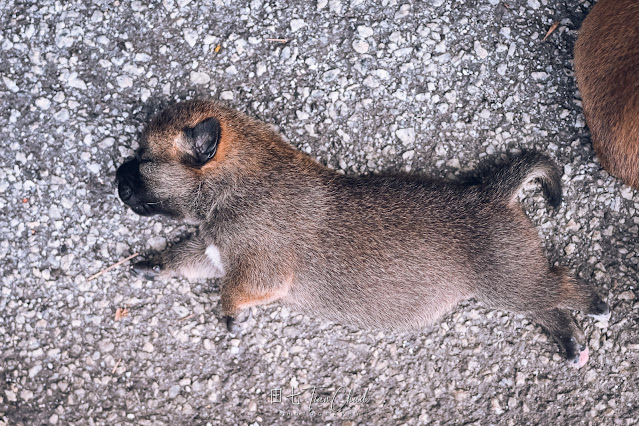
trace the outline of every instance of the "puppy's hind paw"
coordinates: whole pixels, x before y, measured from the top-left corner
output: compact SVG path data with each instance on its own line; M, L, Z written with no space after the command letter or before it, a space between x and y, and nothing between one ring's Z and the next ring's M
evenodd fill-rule
M595 308L592 312L587 315L593 318L599 323L607 328L609 320L611 316L611 312L607 304L603 301L599 301L599 302Z
M600 327L608 327L609 325L609 320L611 316L610 312L606 313L608 314L592 315L588 315L593 318L597 321L597 325Z
M583 346L581 351L576 356L569 360L570 364L573 368L579 369L585 365L588 362L589 358L589 351L588 347L584 346Z
M153 280L159 276L162 270L161 265L157 264L147 261L142 261L133 264L131 268L132 272L137 276L149 280Z

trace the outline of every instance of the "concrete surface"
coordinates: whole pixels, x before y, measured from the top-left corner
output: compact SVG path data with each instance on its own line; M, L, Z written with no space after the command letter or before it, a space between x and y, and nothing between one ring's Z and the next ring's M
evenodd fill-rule
M633 424L637 422L639 340L637 291L639 195L602 171L591 147L574 82L571 58L577 30L592 4L575 0L455 0L401 1L326 0L299 2L165 0L150 4L140 1L4 1L0 1L0 212L0 424L413 424ZM240 338L230 338L217 318L217 283L176 280L149 282L137 280L124 265L88 282L87 277L135 252L158 249L189 230L164 219L137 218L118 201L113 184L115 169L135 149L142 124L165 104L198 96L222 99L238 109L278 126L291 143L328 165L349 173L406 170L453 178L483 162L524 147L549 153L564 167L565 203L553 214L535 189L526 192L523 203L542 235L551 261L567 265L598 288L614 309L609 327L577 315L589 340L591 360L581 371L570 370L557 353L558 347L524 317L488 310L471 301L421 333L396 334L353 329L308 318L274 305L254 311L253 327ZM128 307L128 316L115 321L116 309ZM554 20L561 23L545 42L544 36ZM354 398L340 412L348 389ZM306 391L292 402L291 390ZM282 402L271 402L280 389Z

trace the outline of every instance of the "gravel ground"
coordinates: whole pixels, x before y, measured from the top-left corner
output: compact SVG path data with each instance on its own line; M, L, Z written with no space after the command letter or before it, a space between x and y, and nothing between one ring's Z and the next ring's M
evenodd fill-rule
M575 0L453 0L403 1L326 0L299 2L165 0L148 5L141 1L10 1L0 1L0 127L4 139L0 153L0 349L0 424L333 424L452 423L635 424L639 415L639 345L637 293L639 194L603 172L592 149L573 75L572 52L578 29L592 3ZM218 320L217 283L174 280L147 282L134 278L125 265L88 282L87 277L135 252L160 249L190 230L180 224L159 218L139 218L121 204L114 189L115 168L136 149L139 132L148 118L170 102L197 97L220 99L245 112L275 125L293 144L328 166L351 174L400 170L454 178L481 164L526 147L551 154L564 169L565 201L558 213L548 210L539 192L530 188L522 201L544 240L551 261L567 265L596 286L614 310L608 327L577 315L589 340L591 360L582 370L569 369L557 353L558 347L535 325L521 316L486 309L472 300L421 333L394 333L355 329L312 319L276 305L255 310L249 331L232 339ZM115 320L116 309L127 308L128 316ZM544 35L555 21L561 23L544 42Z

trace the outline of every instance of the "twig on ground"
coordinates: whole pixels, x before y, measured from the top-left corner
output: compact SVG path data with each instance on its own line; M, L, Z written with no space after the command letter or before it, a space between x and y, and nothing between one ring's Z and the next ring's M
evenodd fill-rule
M195 314L191 314L189 315L184 317L178 320L178 322L182 322L195 316Z
M120 357L116 363L113 369L111 374L114 375L122 359Z
M130 260L140 255L140 253L134 253L134 254L126 258L121 260L114 264L106 268L91 276L86 281L90 281L105 273Z
M553 33L558 26L560 22L558 21L554 21L556 22L553 22L543 40L544 41Z

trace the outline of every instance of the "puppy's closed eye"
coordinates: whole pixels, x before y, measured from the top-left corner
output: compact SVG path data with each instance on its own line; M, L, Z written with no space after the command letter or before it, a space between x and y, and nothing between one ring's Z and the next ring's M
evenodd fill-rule
M190 146L192 155L192 162L198 166L202 166L215 156L218 147L221 134L220 122L216 118L212 117L198 123L195 127L184 129L184 136Z

